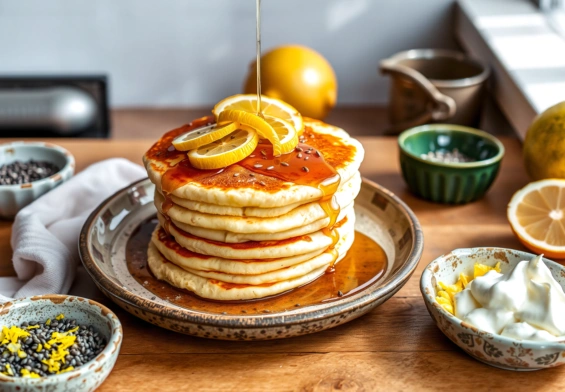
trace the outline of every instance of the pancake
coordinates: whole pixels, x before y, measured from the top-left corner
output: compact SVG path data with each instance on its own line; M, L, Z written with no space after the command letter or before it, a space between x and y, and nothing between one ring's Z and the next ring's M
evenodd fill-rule
M302 254L316 251L321 249L325 249L333 243L333 239L322 230L309 234L278 241L252 241L241 243L227 243L205 239L192 235L165 221L163 217L159 215L160 224L168 230L178 244L192 252L198 253L203 255L214 256L227 259L245 260L252 259L266 259L297 256ZM339 233L342 229L338 227L335 229Z
M187 209L173 204L166 213L172 220L194 226L214 230L221 230L230 232L243 234L254 233L270 233L290 230L299 227L321 220L327 220L324 227L328 225L330 219L327 214L318 203L310 203L299 207L282 216L269 218L245 217L224 216L220 215L205 214ZM157 193L155 201L156 205L160 203L164 202L164 198ZM345 207L351 204L353 200L349 200Z
M208 214L223 216L224 215L231 216L269 218L281 216L290 212L298 207L307 204L311 204L313 208L315 204L320 205L316 202L296 203L281 207L267 208L245 207L232 207L205 203L184 199L171 195L171 201L176 205L190 210ZM350 204L355 198L360 190L362 179L358 172L348 181L339 188L335 195L340 206L344 206ZM163 196L159 194L159 201L163 201ZM156 197L160 191L156 190Z
M241 243L251 241L277 241L295 237L312 233L327 227L329 219L327 217L300 227L284 231L273 233L235 233L222 230L212 230L193 226L171 219L171 221L175 226L192 235L206 239L228 243Z
M314 280L325 273L327 267L322 267L298 278L288 280L274 283L269 283L261 285L237 285L216 280L201 277L186 271L179 267L165 260L153 243L150 243L148 249L148 265L151 270L157 279L165 281L176 287L188 290L203 298L224 301L246 300L262 298L282 293L310 282Z
M271 175L262 174L245 167L246 160L219 170L198 171L179 163L187 158L185 153L170 148L172 139L187 129L182 128L165 134L144 156L143 160L150 179L162 193L162 178L165 177L166 192L181 199L216 205L241 208L255 207L260 208L271 208L287 206L318 200L324 196L324 191L315 184L300 184L301 176L296 177L294 181L286 181ZM345 131L318 121L305 119L304 139L307 143L322 154L326 163L340 175L340 183L344 184L357 174L364 155L364 150L359 142L351 138ZM297 164L292 160L291 168L298 170L309 165L309 161L303 161L304 157ZM281 158L272 157L272 146L265 145L266 155L277 163ZM269 160L264 161L253 155L249 159L268 165ZM287 154L288 158L296 160L297 154ZM317 158L312 154L312 163ZM174 172L168 169L175 167Z
M152 236L152 241L162 255L168 260L184 269L196 269L206 271L214 271L233 274L259 274L286 268L305 261L317 256L325 251L325 249L320 249L316 251L286 258L280 258L256 260L240 260L226 259L198 254L187 250L179 245L167 235L162 227L158 226Z

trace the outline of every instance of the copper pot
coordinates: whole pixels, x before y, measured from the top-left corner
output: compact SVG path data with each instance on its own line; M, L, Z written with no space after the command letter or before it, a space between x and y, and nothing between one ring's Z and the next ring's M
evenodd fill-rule
M478 124L482 98L484 92L485 82L489 75L489 69L486 65L459 52L447 50L431 49L416 49L398 53L380 62L380 71L384 74L390 74L392 78L392 84L390 92L389 115L391 124L390 133L397 133L412 127L432 122L447 122L474 127Z

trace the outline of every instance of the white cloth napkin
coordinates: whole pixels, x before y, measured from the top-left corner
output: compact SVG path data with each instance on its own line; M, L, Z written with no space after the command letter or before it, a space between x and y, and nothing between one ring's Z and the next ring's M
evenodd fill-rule
M13 253L13 265L18 277L0 277L0 303L15 298L54 293L68 293L75 277L77 264L79 263L78 246L79 233L87 217L101 202L118 190L137 180L147 176L146 171L140 166L122 158L116 158L100 162L92 165L68 181L44 195L18 213L13 224L11 242Z

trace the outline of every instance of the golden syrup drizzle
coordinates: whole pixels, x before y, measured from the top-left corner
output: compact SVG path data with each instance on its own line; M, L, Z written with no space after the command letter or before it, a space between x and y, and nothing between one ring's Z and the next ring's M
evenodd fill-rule
M174 205L173 201L172 201L170 193L166 192L167 191L162 191L164 196L164 201L162 202L160 211L162 216L163 216L164 220L163 228L168 235L170 235L170 224L171 226L170 217L168 216L168 212Z
M328 227L321 230L324 234L332 239L332 244L327 248L325 252L331 254L332 260L326 270L326 273L331 273L335 271L335 264L339 255L335 247L338 242L340 238L339 234L335 228L330 228Z
M319 202L320 207L321 207L330 219L328 226L330 229L334 226L338 218L340 211L340 207L335 194L337 191L340 183L340 179L338 174L335 175L338 177L331 178L321 183L318 187L322 192L323 195Z
M256 78L257 86L257 114L262 116L261 90L261 0L256 0L256 70L257 80Z

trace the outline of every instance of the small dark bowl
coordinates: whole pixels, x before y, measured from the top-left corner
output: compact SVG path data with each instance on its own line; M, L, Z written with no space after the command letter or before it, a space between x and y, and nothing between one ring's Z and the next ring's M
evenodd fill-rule
M462 204L481 198L492 184L498 173L501 161L504 154L504 147L498 139L487 133L473 128L448 124L430 124L409 129L400 134L398 141L400 149L400 163L403 176L410 190L417 195L433 202L453 204ZM472 162L436 162L420 156L429 152L446 151L455 150L476 161Z

